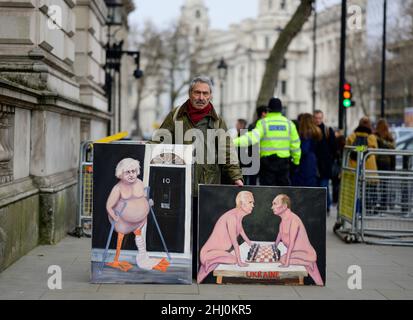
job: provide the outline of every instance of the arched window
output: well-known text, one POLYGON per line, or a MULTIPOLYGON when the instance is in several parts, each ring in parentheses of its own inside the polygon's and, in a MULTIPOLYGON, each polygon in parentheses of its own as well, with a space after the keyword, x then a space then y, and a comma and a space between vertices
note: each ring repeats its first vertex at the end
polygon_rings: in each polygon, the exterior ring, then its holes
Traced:
POLYGON ((273 0, 268 0, 268 10, 271 11, 273 7, 273 0))
POLYGON ((195 29, 195 35, 198 36, 199 36, 200 32, 200 28, 197 26, 195 29))
POLYGON ((196 17, 197 19, 201 18, 201 14, 200 10, 196 10, 196 17))

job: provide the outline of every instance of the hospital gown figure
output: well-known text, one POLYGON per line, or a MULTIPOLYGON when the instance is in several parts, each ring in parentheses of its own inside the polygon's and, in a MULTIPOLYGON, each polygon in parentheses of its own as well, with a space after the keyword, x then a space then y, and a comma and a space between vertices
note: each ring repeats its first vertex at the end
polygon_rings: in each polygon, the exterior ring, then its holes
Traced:
POLYGON ((230 210, 225 213, 218 219, 210 236, 200 251, 200 259, 201 265, 197 277, 197 282, 201 283, 209 273, 215 269, 220 264, 236 264, 241 267, 245 267, 249 265, 242 261, 241 262, 240 249, 237 239, 240 235, 249 246, 253 245, 243 229, 242 222, 243 218, 252 212, 254 205, 254 198, 252 192, 242 191, 236 196, 236 208, 230 210), (230 252, 232 248, 234 253, 230 252))
POLYGON ((272 205, 273 213, 281 218, 281 222, 279 228, 279 232, 275 244, 277 247, 281 241, 287 248, 287 253, 280 258, 281 267, 288 267, 291 265, 299 265, 304 266, 311 277, 318 286, 323 286, 324 284, 317 266, 317 255, 309 240, 306 230, 303 223, 299 217, 291 211, 291 199, 286 195, 280 194, 273 200, 272 205))
POLYGON ((113 262, 106 264, 109 266, 120 270, 126 272, 132 268, 131 264, 125 261, 119 261, 120 252, 123 240, 125 235, 133 232, 135 235, 135 241, 138 251, 136 258, 136 263, 139 268, 146 270, 157 270, 165 272, 169 266, 169 262, 165 259, 154 259, 149 257, 146 251, 146 245, 144 237, 142 235, 142 230, 146 224, 150 208, 150 204, 145 196, 144 184, 138 177, 140 173, 140 164, 138 160, 127 158, 119 162, 116 168, 116 177, 120 180, 113 188, 108 198, 106 206, 110 222, 114 224, 114 228, 118 234, 117 241, 116 254, 113 262))

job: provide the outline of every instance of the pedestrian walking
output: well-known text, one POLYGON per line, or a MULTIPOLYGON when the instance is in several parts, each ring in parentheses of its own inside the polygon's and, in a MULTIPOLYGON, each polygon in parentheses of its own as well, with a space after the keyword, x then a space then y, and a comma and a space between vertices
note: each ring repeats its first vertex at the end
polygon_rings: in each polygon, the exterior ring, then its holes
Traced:
POLYGON ((332 174, 332 188, 333 186, 332 195, 332 203, 337 205, 339 198, 339 191, 341 180, 341 174, 342 164, 344 149, 346 143, 346 139, 343 133, 340 129, 335 130, 336 144, 336 148, 334 156, 332 174))
MULTIPOLYGON (((377 149, 378 147, 377 139, 373 132, 371 122, 368 117, 364 117, 359 120, 359 125, 351 135, 347 138, 346 143, 347 146, 364 146, 371 149, 377 149)), ((378 180, 374 179, 370 179, 366 185, 366 202, 367 208, 371 208, 375 207, 377 198, 377 188, 378 180)), ((375 155, 370 155, 366 160, 365 169, 372 171, 377 171, 377 166, 376 159, 375 155)), ((357 156, 355 151, 354 153, 350 153, 349 166, 353 168, 357 168, 357 156)))
POLYGON ((320 110, 316 110, 313 115, 315 124, 320 128, 322 134, 322 138, 317 147, 317 155, 319 175, 319 181, 318 186, 327 188, 327 212, 330 213, 331 202, 330 189, 329 184, 332 177, 332 172, 334 156, 336 147, 335 144, 335 136, 334 131, 331 127, 327 126, 324 122, 324 113, 320 110))
POLYGON ((292 186, 313 187, 317 187, 319 178, 317 158, 316 156, 317 144, 321 141, 322 137, 321 131, 319 127, 315 125, 312 115, 307 113, 300 116, 299 128, 298 132, 301 140, 301 157, 300 164, 293 174, 292 179, 292 186))
POLYGON ((260 143, 260 168, 259 179, 261 185, 270 186, 291 186, 289 172, 291 157, 294 164, 298 166, 300 162, 301 153, 300 144, 300 139, 294 123, 282 115, 282 103, 280 99, 276 98, 271 98, 268 106, 269 114, 263 119, 258 121, 255 129, 240 137, 234 140, 235 147, 245 147, 260 143))
MULTIPOLYGON (((376 125, 375 135, 377 140, 378 148, 381 149, 387 149, 394 150, 396 147, 395 141, 389 129, 388 122, 384 119, 380 119, 376 125)), ((390 171, 395 169, 395 161, 394 156, 388 155, 378 155, 376 160, 378 169, 380 171, 390 171)))
MULTIPOLYGON (((378 148, 383 149, 394 150, 396 147, 395 141, 389 129, 388 123, 385 119, 381 119, 376 123, 376 128, 375 135, 377 140, 378 148)), ((389 155, 377 155, 376 159, 378 171, 395 171, 395 156, 389 155)), ((389 189, 388 185, 389 181, 385 179, 380 179, 379 190, 379 202, 380 210, 387 210, 388 200, 390 196, 389 194, 389 189)))

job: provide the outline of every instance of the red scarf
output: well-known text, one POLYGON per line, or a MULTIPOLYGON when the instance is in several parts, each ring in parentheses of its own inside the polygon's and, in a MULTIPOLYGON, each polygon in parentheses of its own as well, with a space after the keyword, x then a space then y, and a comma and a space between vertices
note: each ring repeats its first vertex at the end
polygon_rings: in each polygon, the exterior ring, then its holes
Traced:
POLYGON ((205 108, 201 109, 194 108, 190 101, 189 99, 187 102, 187 108, 188 114, 190 119, 193 123, 195 125, 206 116, 211 112, 212 108, 212 104, 210 102, 205 108))

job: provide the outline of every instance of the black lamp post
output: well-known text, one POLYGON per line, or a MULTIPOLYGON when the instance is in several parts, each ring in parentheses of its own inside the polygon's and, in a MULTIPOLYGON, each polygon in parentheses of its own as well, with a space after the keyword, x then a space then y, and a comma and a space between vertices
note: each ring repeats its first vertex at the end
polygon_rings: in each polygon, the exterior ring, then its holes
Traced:
MULTIPOLYGON (((114 103, 113 98, 116 99, 116 95, 112 95, 112 91, 117 89, 113 82, 116 78, 116 73, 118 73, 118 87, 117 91, 118 105, 118 125, 120 131, 121 129, 121 59, 124 54, 134 57, 136 66, 136 68, 133 73, 134 77, 138 79, 142 77, 143 73, 140 69, 140 51, 123 51, 123 40, 116 43, 112 43, 111 39, 113 35, 110 33, 111 26, 116 26, 121 27, 123 23, 123 5, 121 0, 105 0, 108 10, 108 14, 106 24, 108 28, 108 41, 106 45, 105 84, 104 88, 108 101, 108 111, 112 112, 112 106, 114 103)), ((110 121, 108 131, 109 135, 112 134, 112 121, 110 121)), ((115 33, 120 30, 118 29, 115 33)))
POLYGON ((382 63, 381 84, 381 109, 380 116, 381 118, 385 118, 386 95, 386 57, 387 35, 387 0, 383 0, 383 32, 382 53, 382 63))
POLYGON ((228 66, 225 61, 223 57, 222 57, 219 63, 218 68, 218 75, 220 82, 220 95, 221 93, 220 100, 220 107, 221 117, 224 118, 224 108, 223 104, 224 96, 224 83, 226 79, 228 70, 228 66))

